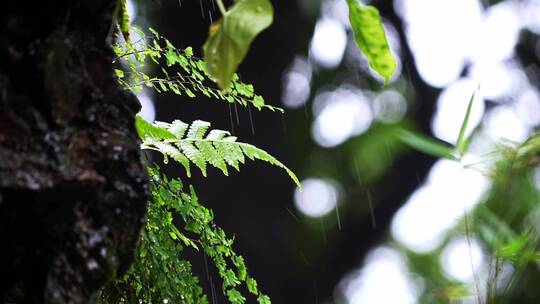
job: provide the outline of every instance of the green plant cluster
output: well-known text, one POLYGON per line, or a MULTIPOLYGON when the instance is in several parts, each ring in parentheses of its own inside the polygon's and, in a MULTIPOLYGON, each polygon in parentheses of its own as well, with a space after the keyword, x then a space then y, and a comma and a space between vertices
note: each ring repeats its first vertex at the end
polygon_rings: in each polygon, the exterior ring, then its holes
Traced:
POLYGON ((486 251, 488 259, 488 273, 484 282, 475 277, 474 288, 450 281, 439 274, 437 257, 442 247, 429 254, 423 255, 408 252, 413 270, 432 280, 426 288, 435 289, 444 286, 440 291, 438 300, 424 294, 421 301, 433 303, 443 303, 447 300, 473 296, 477 303, 507 303, 514 294, 526 294, 527 285, 521 284, 535 280, 526 278, 533 275, 529 267, 535 267, 540 260, 540 239, 537 229, 537 213, 540 208, 540 192, 534 180, 534 171, 540 163, 540 133, 533 134, 523 142, 515 142, 504 139, 496 143, 491 151, 482 157, 479 162, 468 164, 463 163, 473 137, 479 130, 475 130, 472 135, 466 137, 465 132, 467 128, 474 99, 474 93, 469 102, 463 122, 455 145, 408 131, 401 130, 398 135, 401 140, 416 149, 434 156, 460 162, 466 168, 477 170, 489 178, 491 184, 489 189, 478 205, 461 219, 459 223, 447 236, 447 240, 456 235, 462 235, 480 241, 486 251), (503 273, 505 267, 513 270, 510 275, 503 273), (501 278, 504 274, 508 278, 501 278))
MULTIPOLYGON (((158 167, 148 169, 152 185, 152 198, 147 207, 148 217, 136 248, 134 263, 126 275, 114 280, 101 290, 99 301, 105 303, 208 303, 208 299, 192 271, 190 262, 182 257, 186 249, 200 250, 213 261, 222 282, 222 291, 232 304, 246 303, 248 295, 240 291, 242 285, 260 304, 270 304, 270 298, 259 291, 256 280, 249 276, 243 258, 235 253, 232 247, 233 240, 214 224, 212 211, 200 204, 193 188, 186 192, 180 179, 168 179, 160 174, 158 167), (181 227, 174 224, 176 218, 183 222, 181 227)), ((131 28, 125 0, 119 0, 115 19, 125 42, 112 45, 117 57, 114 61, 122 64, 115 71, 119 84, 136 93, 148 88, 160 93, 170 92, 195 98, 199 93, 207 97, 261 110, 284 111, 279 108, 268 105, 261 96, 256 94, 252 85, 240 82, 235 72, 256 36, 273 22, 273 8, 269 0, 238 0, 227 10, 221 0, 216 0, 223 17, 211 25, 208 39, 204 46, 205 60, 195 57, 191 46, 181 50, 152 28, 152 36, 147 37, 143 31, 131 28), (134 42, 129 30, 136 32, 140 39, 134 42)), ((163 156, 166 163, 170 157, 185 167, 187 179, 191 176, 191 163, 199 168, 205 177, 208 164, 220 170, 224 175, 228 175, 228 166, 236 169, 248 159, 265 161, 286 171, 299 188, 300 184, 294 173, 279 161, 266 152, 252 145, 239 142, 228 131, 210 130, 210 123, 198 119, 189 125, 177 119, 171 123, 157 122, 152 124, 137 116, 136 127, 142 142, 141 149, 159 151, 163 156)), ((374 37, 354 23, 360 16, 351 15, 358 43, 363 52, 374 49, 371 44, 386 51, 382 54, 375 50, 366 53, 370 65, 387 80, 393 72, 394 62, 387 43, 379 14, 372 15, 374 8, 367 7, 348 1, 349 6, 354 6, 354 12, 359 14, 367 10, 370 14, 364 25, 376 30, 374 37)))
POLYGON ((176 48, 170 41, 153 29, 149 29, 152 35, 147 37, 143 31, 133 28, 132 30, 142 37, 137 41, 132 42, 118 43, 112 47, 117 57, 114 61, 119 61, 125 65, 127 70, 115 69, 120 85, 136 92, 141 92, 143 88, 153 89, 159 93, 166 92, 171 92, 177 95, 185 95, 193 99, 199 93, 207 97, 232 103, 237 103, 245 107, 250 105, 259 110, 265 108, 274 111, 283 111, 282 109, 266 104, 263 97, 255 93, 253 86, 239 81, 238 75, 234 74, 228 86, 223 90, 217 88, 207 70, 205 62, 194 55, 191 46, 184 49, 176 48), (154 75, 148 74, 152 67, 159 71, 154 75))
MULTIPOLYGON (((232 249, 233 239, 227 237, 224 231, 213 223, 213 213, 199 202, 192 186, 186 192, 180 179, 168 179, 160 174, 157 166, 149 169, 152 186, 152 198, 147 207, 148 217, 136 248, 134 262, 127 274, 114 280, 101 290, 99 301, 103 303, 208 303, 208 297, 200 286, 198 277, 193 274, 190 262, 183 257, 186 249, 196 250, 209 257, 220 276, 223 293, 232 304, 245 303, 250 293, 260 304, 270 303, 270 298, 258 290, 256 280, 249 275, 243 258, 232 249), (182 226, 175 225, 175 220, 181 220, 182 226)), ((246 107, 250 104, 257 109, 282 110, 265 104, 262 97, 254 93, 253 86, 239 82, 236 74, 225 91, 209 87, 212 78, 207 74, 204 62, 194 56, 191 48, 177 49, 166 39, 151 29, 153 36, 148 38, 140 31, 141 40, 133 43, 129 40, 112 46, 118 57, 114 60, 124 62, 126 71, 119 69, 115 70, 119 83, 127 89, 140 93, 144 86, 153 89, 160 93, 169 92, 194 98, 199 93, 209 97, 239 104, 246 107), (156 64, 164 75, 157 77, 148 76, 149 61, 156 64)), ((249 144, 238 142, 229 132, 221 130, 209 130, 210 123, 199 120, 189 124, 176 120, 171 123, 160 122, 150 123, 137 115, 135 125, 142 142, 141 149, 157 151, 163 155, 165 164, 170 157, 185 168, 187 178, 191 177, 191 163, 199 168, 205 177, 208 164, 220 170, 224 175, 228 175, 228 166, 239 170, 239 165, 245 163, 246 159, 261 160, 285 170, 300 188, 299 181, 292 171, 265 151, 249 144)))
POLYGON ((199 284, 198 278, 193 275, 189 261, 183 259, 182 255, 186 249, 201 251, 212 260, 222 281, 222 290, 231 303, 245 303, 247 297, 240 290, 242 285, 262 304, 270 303, 269 297, 260 292, 254 279, 248 275, 244 259, 232 249, 233 239, 226 236, 225 232, 214 224, 212 211, 206 208, 199 202, 194 189, 190 186, 187 192, 180 179, 169 179, 161 174, 158 167, 148 169, 152 182, 152 200, 148 205, 148 219, 142 231, 131 270, 122 278, 109 284, 102 292, 101 300, 106 303, 208 303, 208 299, 199 284), (176 217, 180 218, 183 224, 181 230, 173 223, 176 217))

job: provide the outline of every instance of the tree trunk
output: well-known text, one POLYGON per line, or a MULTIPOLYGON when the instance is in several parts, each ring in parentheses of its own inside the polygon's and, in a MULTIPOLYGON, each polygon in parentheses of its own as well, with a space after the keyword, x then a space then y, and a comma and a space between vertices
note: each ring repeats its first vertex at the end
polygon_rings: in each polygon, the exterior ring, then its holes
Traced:
POLYGON ((125 272, 130 264, 134 247, 145 215, 145 203, 149 196, 147 175, 141 160, 138 138, 134 128, 134 116, 140 106, 135 97, 121 89, 115 81, 112 69, 113 55, 107 40, 117 0, 58 0, 54 1, 10 1, 4 4, 0 14, 0 303, 86 303, 106 281, 125 272))

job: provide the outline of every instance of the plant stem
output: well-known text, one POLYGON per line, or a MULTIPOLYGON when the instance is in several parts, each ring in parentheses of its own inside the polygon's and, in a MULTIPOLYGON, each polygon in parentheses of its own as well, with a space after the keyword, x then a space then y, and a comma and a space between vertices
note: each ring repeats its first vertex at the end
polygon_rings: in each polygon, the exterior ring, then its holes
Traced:
POLYGON ((216 0, 218 7, 220 11, 223 16, 226 15, 227 12, 225 7, 222 1, 223 0, 216 0))

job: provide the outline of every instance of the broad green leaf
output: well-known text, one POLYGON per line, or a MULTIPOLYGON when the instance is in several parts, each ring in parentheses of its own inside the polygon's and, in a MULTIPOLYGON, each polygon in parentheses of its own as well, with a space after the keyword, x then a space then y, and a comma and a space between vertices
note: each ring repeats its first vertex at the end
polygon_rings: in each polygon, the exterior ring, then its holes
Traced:
POLYGON ((474 93, 471 97, 467 107, 466 113, 460 129, 459 135, 457 140, 456 147, 461 156, 465 153, 468 146, 467 141, 468 143, 467 137, 466 139, 465 134, 468 124, 473 103, 475 97, 474 93))
POLYGON ((452 160, 458 160, 455 154, 452 146, 446 143, 436 139, 426 137, 422 135, 411 132, 404 130, 400 130, 398 134, 398 138, 410 146, 418 150, 433 156, 445 158, 452 160))
POLYGON ((384 78, 386 83, 394 73, 397 66, 396 60, 393 55, 390 49, 381 20, 380 14, 376 8, 371 6, 365 6, 359 3, 358 0, 346 0, 349 7, 349 18, 354 34, 356 42, 362 52, 366 57, 371 68, 384 78))
POLYGON ((273 9, 271 3, 267 0, 238 0, 225 14, 221 19, 210 26, 209 36, 203 47, 207 71, 214 79, 222 90, 229 88, 232 78, 238 66, 245 57, 250 46, 255 37, 272 23, 273 19, 273 9))

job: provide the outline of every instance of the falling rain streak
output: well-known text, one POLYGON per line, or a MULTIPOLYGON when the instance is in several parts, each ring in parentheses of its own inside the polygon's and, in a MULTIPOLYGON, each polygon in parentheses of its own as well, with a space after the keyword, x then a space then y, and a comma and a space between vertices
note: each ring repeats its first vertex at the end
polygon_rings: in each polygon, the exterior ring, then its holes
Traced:
POLYGON ((368 188, 366 191, 368 202, 371 218, 371 220, 372 226, 375 231, 376 228, 376 222, 373 205, 371 192, 368 188))
POLYGON ((283 112, 281 115, 282 125, 284 133, 287 133, 287 131, 285 117, 284 118, 285 114, 283 112))
POLYGON ((247 105, 249 118, 252 134, 253 135, 255 135, 254 124, 250 108, 249 104, 247 105))
POLYGON ((314 287, 315 303, 317 304, 319 303, 318 299, 318 295, 317 284, 315 280, 314 281, 314 287))
POLYGON ((358 163, 355 157, 354 160, 354 164, 356 176, 358 180, 359 185, 362 185, 362 181, 359 168, 358 163))
POLYGON ((324 218, 322 217, 323 216, 319 217, 321 228, 322 237, 323 241, 326 245, 327 242, 326 233, 324 222, 324 218))
POLYGON ((390 148, 391 146, 389 141, 387 140, 385 140, 385 146, 387 154, 388 160, 388 162, 391 166, 393 162, 392 152, 391 154, 391 148, 390 148))
POLYGON ((205 268, 207 279, 209 282, 211 290, 212 302, 213 303, 217 303, 217 298, 213 281, 209 273, 208 261, 207 260, 206 255, 205 253, 201 254, 203 255, 205 266, 205 268))
POLYGON ((335 208, 337 220, 338 228, 338 229, 340 232, 342 228, 341 223, 339 209, 339 204, 336 204, 336 208, 335 208))
POLYGON ((231 128, 231 132, 232 134, 236 133, 234 131, 234 123, 233 119, 232 112, 231 104, 229 103, 228 102, 229 113, 231 128))
POLYGON ((236 120, 237 125, 240 125, 239 115, 237 107, 237 103, 235 103, 237 102, 233 103, 235 112, 236 120))
POLYGON ((307 265, 309 265, 309 263, 305 255, 301 250, 299 253, 299 254, 303 262, 307 265))
POLYGON ((200 0, 201 15, 204 20, 205 17, 204 10, 202 0, 200 0))
POLYGON ((300 221, 298 217, 287 207, 285 208, 288 212, 296 221, 300 223, 300 221))

